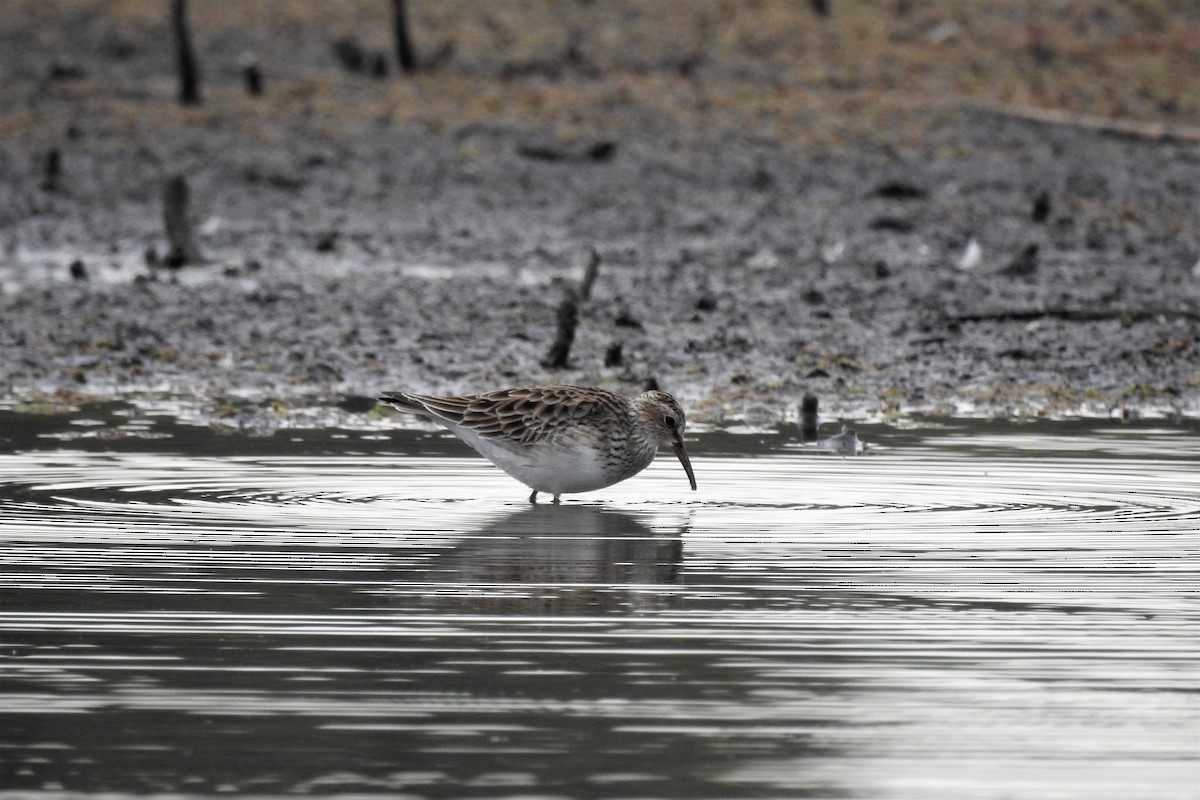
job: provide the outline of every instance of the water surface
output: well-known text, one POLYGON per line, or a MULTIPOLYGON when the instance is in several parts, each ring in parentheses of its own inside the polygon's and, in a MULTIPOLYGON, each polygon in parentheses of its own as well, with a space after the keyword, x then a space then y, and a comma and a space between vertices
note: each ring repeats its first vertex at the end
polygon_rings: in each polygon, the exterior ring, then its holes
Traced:
POLYGON ((869 455, 845 459, 796 442, 793 431, 700 434, 690 445, 700 489, 692 494, 678 464, 665 455, 642 476, 558 506, 526 504, 526 490, 451 439, 426 431, 278 431, 267 437, 229 435, 117 409, 95 409, 71 419, 0 413, 0 789, 10 794, 386 794, 393 797, 581 797, 1196 798, 1200 784, 1197 631, 1200 459, 1195 430, 1156 424, 928 422, 910 430, 862 425, 869 455))

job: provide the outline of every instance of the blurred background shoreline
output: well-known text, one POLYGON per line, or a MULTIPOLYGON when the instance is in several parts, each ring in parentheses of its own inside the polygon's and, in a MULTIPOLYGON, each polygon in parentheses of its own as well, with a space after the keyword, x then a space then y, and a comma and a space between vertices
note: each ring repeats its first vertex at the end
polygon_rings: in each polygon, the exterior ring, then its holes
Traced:
POLYGON ((175 397, 213 413, 235 399, 287 413, 401 387, 443 392, 547 381, 600 384, 633 392, 652 379, 684 397, 702 421, 757 414, 789 420, 805 390, 845 413, 900 416, 913 413, 1197 416, 1200 372, 1190 354, 1200 333, 1200 10, 1190 3, 508 2, 406 3, 417 69, 405 75, 395 61, 393 5, 383 0, 335 2, 193 0, 185 5, 200 73, 200 103, 180 105, 167 0, 8 2, 0 12, 0 200, 0 395, 10 407, 175 397), (563 297, 576 285, 593 250, 601 263, 565 368, 543 366, 563 297), (199 257, 174 266, 164 226, 164 182, 184 176, 199 257), (248 69, 257 70, 260 94, 250 93, 248 69))

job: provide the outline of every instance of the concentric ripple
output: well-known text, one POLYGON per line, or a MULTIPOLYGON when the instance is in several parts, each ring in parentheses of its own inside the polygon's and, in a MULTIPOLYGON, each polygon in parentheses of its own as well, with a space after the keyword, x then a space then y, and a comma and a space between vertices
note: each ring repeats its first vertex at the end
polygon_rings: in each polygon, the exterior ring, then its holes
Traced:
POLYGON ((9 765, 0 792, 275 795, 384 793, 404 797, 773 797, 786 796, 1187 798, 1200 776, 1195 690, 1200 491, 1193 435, 1161 429, 1094 431, 1044 428, 859 431, 874 447, 866 457, 845 458, 798 445, 785 434, 708 435, 691 444, 700 490, 692 494, 677 464, 665 458, 622 485, 557 506, 524 503, 524 488, 451 442, 319 440, 279 449, 260 439, 232 452, 192 454, 134 441, 103 449, 27 449, 0 455, 0 762, 9 765))

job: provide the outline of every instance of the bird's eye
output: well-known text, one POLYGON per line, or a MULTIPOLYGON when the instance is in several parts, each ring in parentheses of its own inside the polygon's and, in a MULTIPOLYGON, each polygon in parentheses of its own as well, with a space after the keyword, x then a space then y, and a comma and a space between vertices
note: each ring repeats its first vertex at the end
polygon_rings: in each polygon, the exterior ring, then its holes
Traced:
POLYGON ((677 421, 675 417, 668 415, 664 417, 664 423, 668 428, 673 429, 677 426, 677 421))

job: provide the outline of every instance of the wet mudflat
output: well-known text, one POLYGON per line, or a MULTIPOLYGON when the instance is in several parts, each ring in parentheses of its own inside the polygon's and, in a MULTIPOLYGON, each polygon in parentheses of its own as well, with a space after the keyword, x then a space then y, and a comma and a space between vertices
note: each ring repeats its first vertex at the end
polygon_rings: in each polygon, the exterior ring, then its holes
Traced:
POLYGON ((431 432, 292 431, 259 440, 150 419, 139 438, 105 441, 57 419, 0 457, 0 730, 1 785, 10 795, 123 792, 183 795, 381 793, 403 797, 1194 797, 1198 772, 1196 557, 1200 509, 1195 432, 1155 425, 939 423, 906 430, 860 425, 870 455, 844 459, 797 443, 789 431, 700 434, 692 445, 700 490, 692 495, 677 464, 663 458, 637 479, 559 506, 525 504, 522 488, 450 439, 431 432))
POLYGON ((205 84, 201 108, 178 107, 168 22, 159 2, 73 3, 7 0, 0 30, 0 207, 0 401, 35 404, 188 397, 195 413, 215 418, 246 401, 295 411, 404 387, 453 394, 552 381, 639 391, 652 379, 685 402, 691 420, 722 421, 757 405, 784 421, 808 390, 859 413, 1104 415, 1110 409, 1200 417, 1200 378, 1190 357, 1200 336, 1200 132, 1200 98, 1177 66, 1196 64, 1200 16, 1193 4, 1156 0, 1131 5, 1079 0, 1048 14, 1037 4, 985 3, 964 15, 959 2, 849 4, 818 20, 804 2, 551 3, 411 4, 420 50, 450 45, 445 59, 403 79, 376 80, 341 67, 334 49, 348 37, 376 49, 390 28, 386 4, 196 2, 192 15, 205 84), (601 265, 566 366, 549 357, 564 289, 577 286, 593 251, 601 265), (186 177, 200 261, 173 269, 163 195, 186 177), (236 58, 256 53, 268 78, 265 96, 246 97, 236 58), (1108 118, 1115 129, 1036 119, 1027 105, 1108 118), (1131 133, 1132 116, 1159 132, 1131 133))

